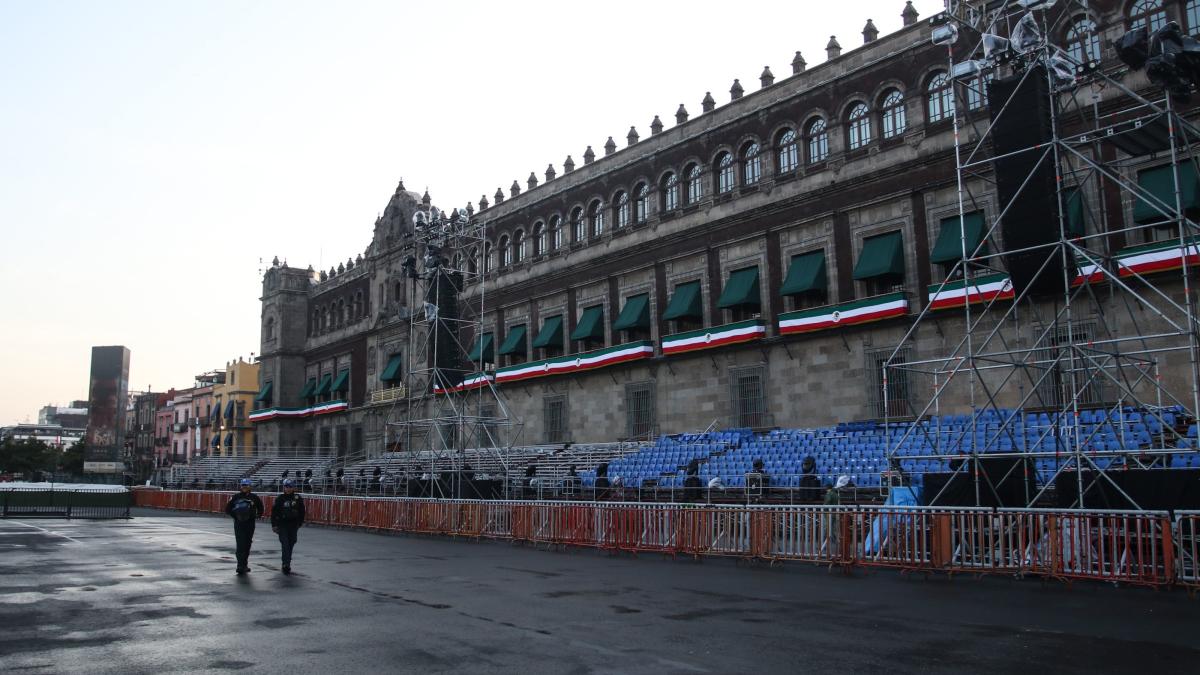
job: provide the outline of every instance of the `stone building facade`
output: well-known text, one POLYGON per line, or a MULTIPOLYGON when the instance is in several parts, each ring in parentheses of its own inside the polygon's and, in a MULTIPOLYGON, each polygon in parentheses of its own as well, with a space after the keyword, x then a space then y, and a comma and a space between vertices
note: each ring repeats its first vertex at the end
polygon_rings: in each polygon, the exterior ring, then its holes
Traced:
MULTIPOLYGON (((882 37, 868 24, 862 45, 846 52, 831 38, 825 63, 810 68, 798 52, 790 76, 778 79, 766 68, 752 93, 736 80, 723 106, 707 94, 694 116, 681 104, 669 129, 656 116, 646 137, 631 129, 622 149, 610 137, 600 158, 589 146, 579 167, 569 156, 562 166, 480 199, 477 214, 490 238, 482 251, 464 251, 467 266, 485 266, 489 274, 482 336, 464 336, 464 345, 484 337, 492 352, 477 355, 526 429, 522 442, 604 441, 716 427, 803 427, 913 412, 913 402, 929 396, 928 382, 895 383, 884 401, 879 380, 880 363, 892 353, 947 272, 939 241, 961 227, 951 106, 958 104, 963 136, 980 133, 989 120, 985 82, 948 80, 945 49, 931 44, 931 23, 918 21, 910 5, 904 8, 905 28, 882 37)), ((404 413, 396 387, 409 363, 407 317, 420 298, 402 271, 412 214, 423 199, 399 186, 376 225, 364 255, 324 273, 273 265, 263 280, 262 387, 272 383, 275 399, 257 422, 259 444, 267 453, 292 448, 376 453, 386 448, 385 422, 404 413)), ((1195 3, 1093 2, 1091 16, 1071 8, 1053 21, 1056 42, 1102 66, 1119 65, 1110 43, 1139 21, 1178 20, 1190 31, 1200 19, 1195 3)), ((924 323, 904 356, 913 360, 945 354, 962 334, 961 310, 947 310, 941 319, 924 323)), ((1115 188, 1082 193, 1088 211, 1106 210, 1111 231, 1133 221, 1135 205, 1115 188)), ((988 175, 967 181, 969 218, 991 223, 1001 210, 988 175)), ((1101 156, 1104 161, 1120 160, 1131 181, 1163 159, 1101 156)), ((1166 365, 1167 387, 1182 391, 1191 386, 1187 371, 1166 365)), ((958 382, 947 388, 946 404, 961 408, 969 403, 958 382)), ((1108 242, 1115 250, 1149 242, 1117 233, 1108 242)), ((1127 74, 1129 87, 1147 89, 1143 75, 1127 74)), ((1096 307, 1116 311, 1121 300, 1115 296, 1096 307)), ((1155 321, 1135 315, 1114 321, 1155 321)), ((1165 281, 1165 293, 1181 292, 1165 281)))

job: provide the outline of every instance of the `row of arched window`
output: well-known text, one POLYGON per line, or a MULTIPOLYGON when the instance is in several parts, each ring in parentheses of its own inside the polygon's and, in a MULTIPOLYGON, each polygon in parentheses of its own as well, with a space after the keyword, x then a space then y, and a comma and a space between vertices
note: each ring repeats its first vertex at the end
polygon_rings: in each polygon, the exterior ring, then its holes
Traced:
MULTIPOLYGON (((496 261, 502 268, 561 249, 569 242, 580 244, 603 237, 609 227, 618 230, 646 223, 651 211, 651 195, 656 197, 655 207, 660 214, 669 214, 697 204, 708 197, 729 194, 739 187, 753 187, 764 178, 764 163, 770 161, 775 175, 787 175, 797 171, 802 165, 818 169, 830 156, 830 122, 817 113, 797 127, 785 127, 776 133, 768 150, 756 140, 747 140, 739 149, 719 151, 707 167, 696 160, 685 165, 681 171, 666 170, 652 187, 648 181, 638 182, 631 191, 618 190, 607 204, 601 197, 573 208, 564 220, 558 215, 534 223, 528 234, 523 228, 500 236, 495 245, 500 255, 496 261)), ((908 130, 908 101, 902 89, 893 86, 881 92, 873 105, 865 100, 851 100, 841 120, 844 148, 849 152, 863 151, 874 142, 896 140, 908 130)), ((945 71, 935 71, 927 76, 922 91, 926 124, 945 123, 953 117, 956 97, 954 84, 945 71)), ((1080 63, 1097 62, 1101 58, 1099 38, 1094 21, 1084 15, 1068 23, 1065 34, 1067 52, 1080 63)), ((1137 0, 1129 5, 1129 27, 1147 26, 1154 31, 1168 21, 1162 0, 1137 0)), ((958 84, 966 112, 983 109, 990 74, 958 84)), ((1184 8, 1189 28, 1200 24, 1200 0, 1188 0, 1184 8)), ((473 273, 478 268, 472 251, 468 266, 473 273)), ((490 260, 491 244, 487 245, 484 260, 490 260)))
MULTIPOLYGON (((777 132, 773 141, 773 157, 755 140, 748 140, 735 152, 726 149, 718 153, 707 168, 697 161, 687 163, 679 173, 669 169, 657 180, 657 212, 665 214, 698 204, 711 194, 720 195, 731 193, 736 187, 754 187, 764 177, 764 162, 774 159, 773 170, 778 176, 796 172, 802 163, 809 166, 820 165, 830 157, 829 125, 822 115, 813 115, 800 128, 786 127, 777 132)), ((536 222, 528 232, 523 228, 501 235, 495 244, 500 256, 497 263, 503 268, 558 250, 569 242, 582 243, 602 237, 610 226, 617 230, 646 223, 651 211, 652 188, 648 181, 640 181, 630 190, 618 190, 608 203, 599 198, 573 208, 565 219, 557 215, 536 222)), ((900 137, 907 130, 908 118, 905 95, 899 88, 890 88, 881 93, 877 115, 865 101, 856 101, 848 107, 845 119, 845 146, 851 151, 866 149, 878 136, 888 140, 900 137)), ((953 110, 953 90, 945 71, 938 71, 928 78, 926 97, 929 122, 948 120, 953 110)), ((965 85, 968 109, 979 109, 984 101, 982 82, 965 85)), ((476 273, 477 265, 472 251, 467 270, 476 273)))
POLYGON ((310 322, 310 334, 315 335, 355 322, 366 316, 367 309, 363 292, 358 290, 350 298, 348 303, 346 298, 339 298, 320 305, 313 309, 310 322))

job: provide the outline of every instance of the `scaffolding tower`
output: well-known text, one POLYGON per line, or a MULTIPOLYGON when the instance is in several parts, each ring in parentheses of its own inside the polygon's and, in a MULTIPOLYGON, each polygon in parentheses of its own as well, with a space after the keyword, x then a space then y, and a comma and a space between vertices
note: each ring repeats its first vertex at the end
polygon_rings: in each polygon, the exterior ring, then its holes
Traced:
POLYGON ((386 422, 391 447, 400 447, 420 462, 430 497, 465 497, 464 488, 479 466, 471 466, 470 457, 487 461, 492 468, 499 466, 507 484, 511 443, 520 425, 496 387, 493 373, 486 371, 482 324, 488 268, 485 227, 472 216, 471 206, 445 214, 425 199, 422 207, 414 212, 412 245, 403 265, 410 291, 409 344, 404 405, 394 404, 386 422), (480 347, 479 354, 471 353, 474 347, 480 347))
MULTIPOLYGON (((1189 452, 1188 428, 1200 409, 1197 318, 1192 269, 1199 263, 1194 222, 1183 199, 1195 177, 1195 148, 1200 132, 1181 112, 1179 100, 1120 63, 1102 65, 1091 57, 1098 52, 1098 34, 1064 46, 1055 43, 1069 21, 1087 13, 1087 2, 1073 0, 1030 12, 1018 3, 949 1, 934 23, 953 27, 959 41, 947 45, 947 67, 953 78, 955 155, 961 257, 928 290, 919 315, 881 368, 891 485, 898 486, 922 466, 937 466, 969 482, 977 504, 995 503, 999 483, 1015 479, 1023 486, 1026 507, 1046 503, 1048 488, 1068 486, 1074 507, 1096 507, 1098 488, 1120 495, 1135 508, 1143 508, 1112 477, 1125 468, 1168 468, 1176 454, 1189 452), (1017 113, 1013 100, 990 100, 991 117, 970 114, 967 98, 984 95, 992 77, 1045 77, 1050 137, 1008 154, 1029 153, 1052 170, 1057 209, 1043 224, 1054 230, 1047 242, 1023 249, 1001 248, 1006 215, 1034 183, 1032 174, 1015 178, 1021 188, 1004 203, 995 189, 997 162, 1006 158, 995 150, 995 129, 1003 116, 1017 113), (1174 198, 1162 199, 1131 175, 1150 156, 1169 168, 1174 198), (1044 253, 1031 281, 1015 288, 1009 263, 1013 254, 1044 253), (979 460, 1000 452, 1016 458, 1000 476, 980 470, 979 460), (993 212, 976 240, 968 230, 966 217, 981 210, 990 198, 993 212), (928 355, 915 348, 919 334, 945 336, 942 354, 928 355), (1142 80, 1140 93, 1127 82, 1142 80), (907 394, 905 405, 890 405, 907 394)), ((940 494, 926 494, 926 503, 937 504, 940 494)))

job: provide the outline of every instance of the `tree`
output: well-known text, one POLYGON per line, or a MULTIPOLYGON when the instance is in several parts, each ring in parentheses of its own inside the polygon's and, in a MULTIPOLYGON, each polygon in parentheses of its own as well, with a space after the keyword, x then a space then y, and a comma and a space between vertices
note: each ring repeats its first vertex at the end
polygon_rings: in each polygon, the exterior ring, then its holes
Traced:
POLYGON ((67 448, 58 458, 59 470, 68 474, 77 475, 83 475, 83 468, 85 452, 85 443, 81 440, 74 445, 67 448))
POLYGON ((9 438, 0 447, 0 473, 17 473, 29 476, 37 471, 54 469, 56 462, 58 451, 54 448, 41 441, 34 439, 26 439, 18 440, 9 438))

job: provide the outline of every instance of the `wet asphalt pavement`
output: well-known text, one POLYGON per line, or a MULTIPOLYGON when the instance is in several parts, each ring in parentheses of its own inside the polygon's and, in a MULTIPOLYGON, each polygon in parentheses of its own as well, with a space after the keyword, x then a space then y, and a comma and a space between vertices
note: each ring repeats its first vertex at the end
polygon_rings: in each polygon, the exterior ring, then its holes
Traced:
POLYGON ((551 552, 502 543, 457 541, 309 527, 301 529, 291 578, 278 573, 279 544, 266 523, 259 523, 249 576, 234 576, 232 524, 225 518, 146 511, 131 521, 0 520, 0 671, 26 673, 282 672, 545 673, 904 673, 1099 672, 1196 673, 1200 663, 1200 603, 1179 592, 1023 580, 905 576, 891 571, 847 575, 808 565, 767 566, 618 555, 589 551, 551 552))

